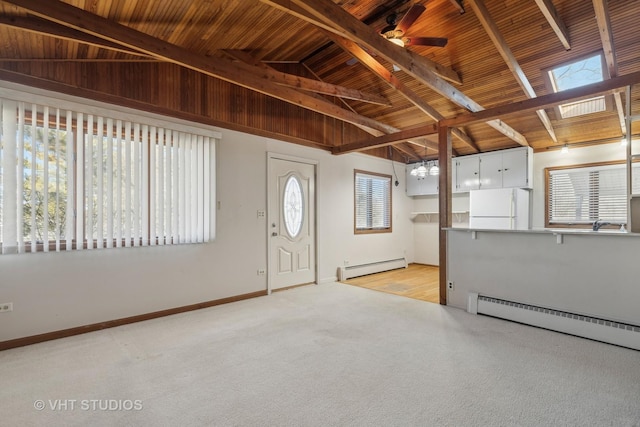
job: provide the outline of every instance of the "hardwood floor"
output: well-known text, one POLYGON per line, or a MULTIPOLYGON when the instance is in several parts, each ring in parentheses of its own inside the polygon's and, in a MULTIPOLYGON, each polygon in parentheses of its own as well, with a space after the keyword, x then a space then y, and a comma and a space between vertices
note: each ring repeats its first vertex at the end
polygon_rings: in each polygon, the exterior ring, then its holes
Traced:
POLYGON ((400 269, 353 278, 342 282, 351 285, 411 298, 435 303, 439 303, 439 267, 420 264, 409 264, 408 269, 400 269))

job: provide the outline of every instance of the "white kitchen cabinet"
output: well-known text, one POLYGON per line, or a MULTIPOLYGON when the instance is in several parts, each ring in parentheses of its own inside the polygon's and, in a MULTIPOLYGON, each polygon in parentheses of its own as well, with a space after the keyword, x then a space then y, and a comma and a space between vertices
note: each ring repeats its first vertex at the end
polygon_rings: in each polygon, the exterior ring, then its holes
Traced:
POLYGON ((503 188, 532 188, 532 149, 528 146, 514 149, 498 151, 479 155, 480 189, 503 188))
MULTIPOLYGON (((533 170, 532 166, 533 158, 533 150, 529 147, 519 147, 517 148, 465 156, 460 156, 452 159, 452 192, 457 193, 469 192, 469 190, 503 188, 518 188, 531 189, 533 181, 533 170)), ((432 195, 437 195, 439 186, 439 176, 427 175, 422 178, 411 176, 410 172, 419 163, 406 165, 406 192, 407 196, 432 195)))
POLYGON ((500 152, 492 152, 494 153, 481 154, 479 157, 480 183, 479 189, 489 189, 502 188, 502 172, 503 154, 500 152))
POLYGON ((452 161, 453 165, 452 170, 456 173, 452 174, 454 179, 452 184, 453 192, 468 192, 471 190, 479 188, 479 157, 476 155, 467 156, 457 157, 452 161))
POLYGON ((532 188, 533 182, 533 150, 529 146, 515 149, 503 151, 502 164, 503 168, 502 173, 502 182, 504 188, 532 188))
POLYGON ((439 187, 439 175, 426 175, 423 180, 423 187, 424 195, 437 195, 439 187))

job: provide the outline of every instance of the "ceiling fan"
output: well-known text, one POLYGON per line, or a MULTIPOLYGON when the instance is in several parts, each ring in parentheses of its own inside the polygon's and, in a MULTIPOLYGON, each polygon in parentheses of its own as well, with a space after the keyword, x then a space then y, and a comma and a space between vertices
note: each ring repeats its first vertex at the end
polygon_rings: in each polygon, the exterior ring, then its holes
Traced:
POLYGON ((409 46, 428 46, 445 47, 448 41, 448 38, 432 37, 405 37, 406 33, 412 25, 426 9, 422 4, 414 3, 398 23, 398 14, 392 13, 386 17, 387 26, 380 31, 381 35, 391 42, 402 47, 409 46))
MULTIPOLYGON (((448 41, 448 38, 432 37, 404 37, 409 28, 419 17, 426 9, 426 7, 415 2, 404 15, 398 23, 398 13, 392 13, 386 17, 387 26, 380 31, 380 35, 393 43, 402 47, 411 46, 426 46, 445 47, 448 41)), ((348 65, 352 65, 358 62, 356 58, 352 58, 345 63, 348 65)), ((395 64, 392 70, 397 71, 401 70, 395 64)), ((371 52, 366 49, 371 56, 376 56, 375 52, 371 52)))

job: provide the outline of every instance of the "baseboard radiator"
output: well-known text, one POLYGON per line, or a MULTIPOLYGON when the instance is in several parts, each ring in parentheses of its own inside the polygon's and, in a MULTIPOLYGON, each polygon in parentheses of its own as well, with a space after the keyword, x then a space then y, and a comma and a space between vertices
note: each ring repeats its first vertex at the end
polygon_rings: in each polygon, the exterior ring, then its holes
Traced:
POLYGON ((381 261, 350 266, 338 267, 338 280, 341 281, 360 276, 401 268, 407 268, 407 262, 405 258, 399 258, 381 261))
POLYGON ((482 314, 578 336, 634 349, 640 350, 640 326, 589 316, 583 315, 495 298, 474 293, 469 293, 468 312, 476 314, 482 314))

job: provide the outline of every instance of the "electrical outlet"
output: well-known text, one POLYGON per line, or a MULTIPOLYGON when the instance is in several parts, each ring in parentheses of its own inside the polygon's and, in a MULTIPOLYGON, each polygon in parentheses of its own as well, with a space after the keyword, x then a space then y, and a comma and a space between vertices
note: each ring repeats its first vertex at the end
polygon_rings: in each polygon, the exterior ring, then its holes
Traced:
POLYGON ((448 290, 449 290, 453 291, 454 287, 454 285, 453 281, 448 281, 447 284, 448 290))
POLYGON ((257 275, 262 276, 264 276, 266 273, 267 272, 263 269, 258 269, 257 271, 257 275))
POLYGON ((349 265, 349 261, 348 260, 344 260, 344 266, 348 266, 349 265))
POLYGON ((264 218, 266 216, 266 212, 263 210, 258 210, 257 213, 257 217, 260 218, 264 218))
POLYGON ((9 302, 10 303, 0 303, 0 313, 5 312, 9 312, 13 311, 13 303, 9 302))

